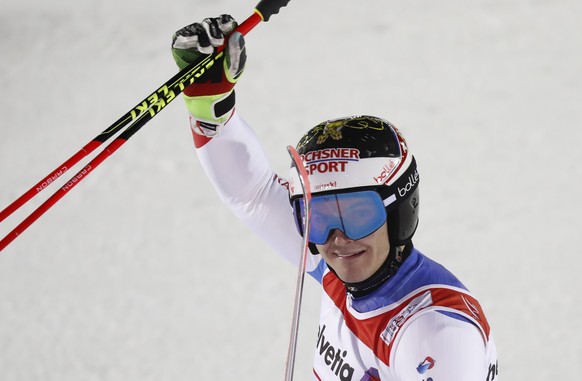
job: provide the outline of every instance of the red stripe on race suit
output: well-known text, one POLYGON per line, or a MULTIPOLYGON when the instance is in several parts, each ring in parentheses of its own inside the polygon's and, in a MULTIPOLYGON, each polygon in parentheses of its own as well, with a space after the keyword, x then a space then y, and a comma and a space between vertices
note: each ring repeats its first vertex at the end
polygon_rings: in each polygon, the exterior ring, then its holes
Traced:
POLYGON ((372 317, 359 319, 353 316, 347 307, 347 297, 345 285, 334 273, 328 272, 323 279, 324 290, 341 312, 345 320, 346 325, 355 336, 364 344, 373 351, 377 358, 388 366, 394 338, 399 334, 400 330, 396 331, 389 343, 381 338, 389 323, 393 323, 394 319, 399 319, 399 313, 401 318, 398 322, 398 327, 402 327, 412 316, 428 308, 437 309, 442 306, 444 310, 455 310, 462 316, 469 318, 481 330, 485 342, 489 340, 490 329, 489 325, 481 307, 477 300, 468 294, 461 292, 456 289, 447 288, 442 285, 423 287, 394 304, 393 309, 372 317), (409 314, 402 312, 406 307, 410 306, 411 302, 429 292, 431 303, 409 314))

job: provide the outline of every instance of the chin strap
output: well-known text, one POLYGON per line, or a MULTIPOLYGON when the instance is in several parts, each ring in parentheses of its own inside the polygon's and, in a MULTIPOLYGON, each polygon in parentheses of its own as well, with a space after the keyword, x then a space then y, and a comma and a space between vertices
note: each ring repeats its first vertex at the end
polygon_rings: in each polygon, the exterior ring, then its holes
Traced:
MULTIPOLYGON (((391 247, 388 255, 385 261, 373 275, 364 281, 353 283, 344 282, 348 292, 350 292, 354 298, 358 298, 368 295, 379 288, 381 286, 392 276, 393 276, 404 261, 410 254, 413 246, 411 241, 403 246, 391 247)), ((336 273, 332 268, 328 266, 332 272, 336 273)))

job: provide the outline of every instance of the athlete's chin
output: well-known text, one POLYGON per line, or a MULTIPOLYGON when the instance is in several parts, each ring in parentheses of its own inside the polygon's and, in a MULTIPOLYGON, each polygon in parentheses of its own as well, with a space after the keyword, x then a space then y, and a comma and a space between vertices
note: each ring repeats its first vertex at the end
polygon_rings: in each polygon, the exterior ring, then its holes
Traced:
POLYGON ((374 271, 367 266, 347 266, 343 264, 337 264, 335 268, 332 264, 332 266, 338 276, 343 282, 350 283, 358 283, 366 280, 373 275, 374 271))
POLYGON ((345 283, 359 283, 364 281, 370 277, 369 275, 365 274, 358 273, 358 274, 344 272, 346 273, 342 274, 338 273, 338 277, 345 283))

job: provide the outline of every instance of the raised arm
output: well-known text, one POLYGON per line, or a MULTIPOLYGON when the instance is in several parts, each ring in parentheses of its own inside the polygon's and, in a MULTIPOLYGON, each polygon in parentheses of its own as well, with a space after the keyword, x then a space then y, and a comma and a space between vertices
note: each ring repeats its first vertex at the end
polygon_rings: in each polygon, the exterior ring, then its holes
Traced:
POLYGON ((212 54, 215 47, 223 44, 227 35, 228 43, 223 56, 198 80, 184 91, 185 102, 190 115, 190 123, 198 156, 203 167, 224 203, 249 227, 280 254, 295 264, 299 261, 301 246, 301 237, 296 231, 285 181, 274 173, 257 137, 248 125, 235 110, 234 87, 244 68, 246 57, 244 38, 240 33, 231 33, 237 23, 227 14, 216 18, 207 18, 201 23, 195 23, 181 29, 174 35, 172 49, 175 60, 181 68, 202 54, 212 54))

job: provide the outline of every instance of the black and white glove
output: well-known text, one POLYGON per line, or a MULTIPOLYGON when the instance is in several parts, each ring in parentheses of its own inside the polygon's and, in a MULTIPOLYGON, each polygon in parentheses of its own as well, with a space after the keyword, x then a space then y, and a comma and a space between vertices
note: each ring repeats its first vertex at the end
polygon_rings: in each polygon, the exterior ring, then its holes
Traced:
POLYGON ((204 19, 201 23, 193 23, 177 31, 172 38, 172 53, 175 61, 181 70, 190 64, 199 60, 201 56, 213 55, 217 47, 224 45, 227 38, 227 45, 224 51, 218 54, 217 58, 211 66, 198 78, 184 90, 184 97, 187 108, 191 116, 191 124, 193 131, 197 134, 212 137, 218 134, 220 129, 233 113, 235 104, 234 86, 242 74, 246 60, 245 42, 242 34, 234 31, 238 24, 230 15, 222 15, 218 17, 204 19))

